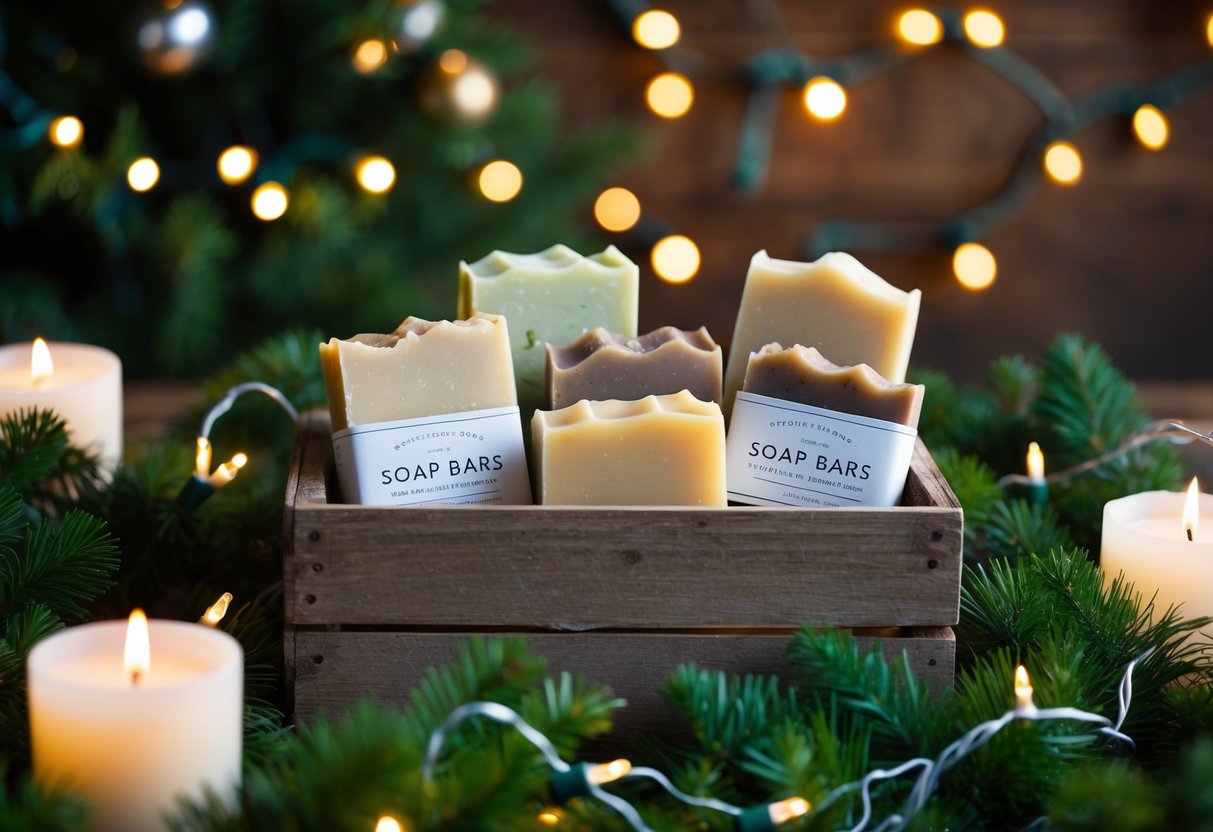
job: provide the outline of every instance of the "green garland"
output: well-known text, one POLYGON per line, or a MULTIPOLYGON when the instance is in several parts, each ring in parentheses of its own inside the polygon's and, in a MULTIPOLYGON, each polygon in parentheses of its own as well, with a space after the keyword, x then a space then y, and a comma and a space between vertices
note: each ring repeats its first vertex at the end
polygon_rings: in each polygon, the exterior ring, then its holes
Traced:
MULTIPOLYGON (((658 766, 682 791, 754 806, 797 794, 816 804, 835 787, 914 756, 935 756, 964 731, 1009 709, 1013 667, 1028 664, 1040 705, 1070 705, 1115 717, 1117 687, 1126 661, 1153 650, 1135 669, 1133 701, 1124 729, 1137 743, 1131 757, 1097 740, 1080 726, 1058 721, 1014 724, 951 771, 911 829, 1098 829, 1207 828, 1213 767, 1213 664, 1202 636, 1184 637, 1212 623, 1157 609, 1120 580, 1108 585, 1075 541, 1092 542, 1101 498, 1176 482, 1179 468, 1168 446, 1150 445, 1055 492, 1048 508, 1031 506, 998 488, 994 472, 1017 471, 1029 437, 1038 440, 1058 466, 1115 446, 1145 421, 1129 386, 1096 347, 1066 336, 1049 349, 1039 371, 1020 359, 998 361, 984 387, 960 392, 932 374, 924 430, 971 517, 960 629, 962 664, 955 688, 936 692, 915 679, 907 663, 860 650, 849 634, 801 631, 790 641, 787 678, 735 677, 690 665, 674 669, 664 690, 677 732, 641 740, 632 757, 658 766)), ((20 414, 0 422, 0 746, 0 829, 84 830, 84 808, 66 792, 41 793, 29 780, 22 666, 30 645, 59 627, 91 617, 123 615, 136 599, 161 616, 190 619, 224 589, 236 593, 238 607, 221 625, 242 640, 247 653, 246 775, 235 807, 208 803, 183 807, 174 824, 179 830, 372 830, 379 815, 392 814, 412 830, 536 830, 546 808, 556 829, 624 830, 629 827, 607 807, 583 797, 552 808, 551 772, 534 748, 508 729, 470 721, 451 735, 432 786, 422 780, 422 762, 431 732, 460 704, 485 699, 509 705, 553 741, 565 759, 599 756, 584 745, 606 736, 619 701, 602 685, 564 674, 552 675, 521 639, 471 640, 451 667, 430 670, 400 711, 363 703, 346 714, 286 729, 275 705, 281 701, 279 604, 281 491, 290 432, 274 407, 244 400, 216 426, 216 445, 248 447, 255 463, 194 513, 179 508, 175 496, 192 469, 193 420, 180 430, 181 442, 137 451, 109 485, 96 478, 92 460, 67 446, 60 421, 44 413, 20 414), (51 486, 54 479, 78 485, 77 493, 51 486)), ((295 404, 312 407, 323 400, 310 333, 294 333, 266 343, 220 374, 209 392, 255 377, 290 391, 295 404)), ((678 803, 661 791, 624 782, 611 788, 635 805, 653 830, 728 830, 730 818, 678 803)), ((789 824, 790 829, 838 829, 858 822, 858 803, 845 799, 789 824)), ((911 784, 891 779, 873 790, 878 818, 898 810, 911 784)))

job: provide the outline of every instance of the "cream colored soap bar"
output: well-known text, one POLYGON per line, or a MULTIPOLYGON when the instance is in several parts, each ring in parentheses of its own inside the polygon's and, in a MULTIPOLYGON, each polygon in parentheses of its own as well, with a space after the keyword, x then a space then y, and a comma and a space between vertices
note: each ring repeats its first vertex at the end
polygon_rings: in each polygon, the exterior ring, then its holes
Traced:
POLYGON ((743 388, 746 392, 840 412, 907 425, 917 429, 925 388, 921 385, 889 382, 865 364, 843 367, 826 360, 816 349, 795 345, 786 349, 773 342, 749 357, 743 388))
POLYGON ((539 504, 601 505, 726 505, 725 458, 725 430, 719 405, 700 401, 686 391, 675 394, 649 397, 635 401, 582 401, 557 411, 536 411, 532 421, 539 504))
POLYGON ((903 291, 888 283, 846 253, 829 253, 810 263, 773 259, 760 250, 751 261, 738 315, 725 376, 725 411, 731 412, 734 395, 741 388, 749 355, 768 343, 777 342, 815 347, 831 361, 843 365, 867 364, 889 381, 904 382, 917 323, 921 294, 920 290, 903 291))
POLYGON ((517 405, 506 318, 497 315, 477 314, 466 320, 432 322, 409 316, 390 334, 361 334, 347 340, 332 339, 319 347, 327 387, 334 432, 353 426, 434 415, 517 405))
POLYGON ((597 326, 633 337, 637 331, 639 278, 637 266, 613 246, 587 258, 561 244, 536 254, 516 254, 497 251, 474 263, 460 263, 459 316, 466 317, 477 311, 504 315, 509 323, 519 404, 525 419, 545 402, 546 342, 565 345, 597 326))

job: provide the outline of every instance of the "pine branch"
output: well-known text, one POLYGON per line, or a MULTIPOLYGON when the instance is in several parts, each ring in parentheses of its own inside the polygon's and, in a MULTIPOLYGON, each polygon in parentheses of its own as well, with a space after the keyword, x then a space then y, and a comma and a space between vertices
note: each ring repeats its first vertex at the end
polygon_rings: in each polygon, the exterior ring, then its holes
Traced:
POLYGON ((113 584, 112 576, 118 566, 117 549, 102 520, 82 512, 72 511, 57 524, 48 519, 41 520, 28 530, 23 550, 0 564, 0 615, 8 615, 34 603, 42 604, 66 621, 81 621, 88 615, 84 605, 94 600, 113 584))
POLYGON ((1074 548, 1075 543, 1069 531, 1049 505, 1031 505, 1019 499, 996 504, 985 521, 974 521, 974 534, 982 540, 986 552, 989 556, 1010 558, 1062 549, 1074 548))
POLYGON ((53 475, 69 445, 65 423, 50 410, 36 409, 19 410, 0 417, 0 481, 19 492, 27 492, 37 484, 53 475))

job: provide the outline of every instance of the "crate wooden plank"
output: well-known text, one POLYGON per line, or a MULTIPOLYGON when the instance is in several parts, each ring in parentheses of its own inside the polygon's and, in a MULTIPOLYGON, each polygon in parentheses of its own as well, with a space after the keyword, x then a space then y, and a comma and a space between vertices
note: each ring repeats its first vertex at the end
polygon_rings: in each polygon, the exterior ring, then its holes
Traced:
POLYGON ((857 509, 503 506, 376 508, 328 503, 325 482, 330 441, 324 413, 306 418, 287 495, 286 622, 301 625, 335 624, 419 628, 510 628, 573 631, 607 628, 656 629, 794 628, 806 623, 823 626, 948 626, 957 622, 962 530, 961 510, 921 442, 914 456, 905 499, 923 503, 887 509, 857 509))
MULTIPOLYGON (((659 692, 665 681, 679 664, 693 661, 701 667, 736 674, 776 674, 793 681, 795 673, 784 657, 791 633, 730 634, 600 633, 531 634, 527 636, 535 651, 547 659, 550 673, 569 671, 610 686, 615 694, 628 700, 628 707, 616 716, 617 732, 633 735, 641 731, 669 730, 672 717, 659 692)), ((455 660, 457 648, 470 634, 381 632, 320 632, 297 629, 287 663, 296 666, 294 714, 297 719, 309 719, 321 710, 335 715, 364 696, 391 705, 406 705, 408 694, 428 667, 445 665, 455 660)), ((906 654, 916 677, 938 688, 952 684, 956 644, 950 628, 918 628, 879 639, 883 654, 891 658, 906 654)), ((871 647, 876 637, 859 637, 860 644, 871 647)))

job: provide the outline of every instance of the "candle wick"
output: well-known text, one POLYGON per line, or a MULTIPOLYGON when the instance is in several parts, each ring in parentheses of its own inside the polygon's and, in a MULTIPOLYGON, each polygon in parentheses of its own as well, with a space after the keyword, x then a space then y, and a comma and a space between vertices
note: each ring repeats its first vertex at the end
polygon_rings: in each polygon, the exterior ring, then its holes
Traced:
POLYGON ((1193 529, 1189 527, 1186 530, 1187 540, 1190 542, 1194 542, 1194 538, 1193 529))
POLYGON ((131 681, 133 686, 137 686, 140 684, 142 673, 138 670, 133 670, 131 673, 131 681))

